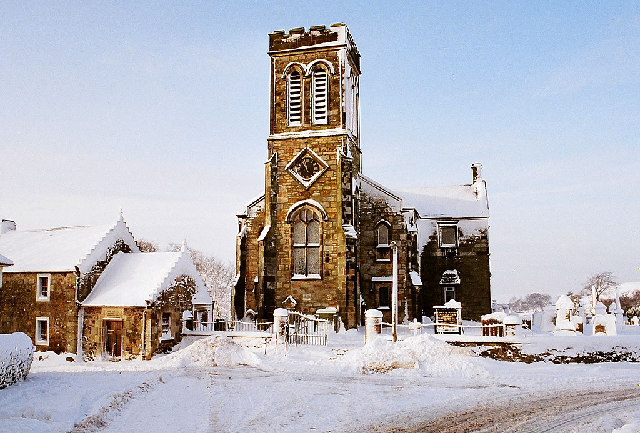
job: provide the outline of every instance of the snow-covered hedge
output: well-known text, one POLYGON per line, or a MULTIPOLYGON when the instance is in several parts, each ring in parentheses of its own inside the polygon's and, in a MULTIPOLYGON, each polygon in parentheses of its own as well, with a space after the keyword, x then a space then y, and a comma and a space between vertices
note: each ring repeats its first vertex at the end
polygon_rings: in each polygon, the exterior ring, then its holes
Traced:
POLYGON ((0 389, 4 388, 13 384, 26 378, 29 372, 33 358, 34 347, 30 338, 24 333, 17 332, 12 334, 0 334, 0 389))

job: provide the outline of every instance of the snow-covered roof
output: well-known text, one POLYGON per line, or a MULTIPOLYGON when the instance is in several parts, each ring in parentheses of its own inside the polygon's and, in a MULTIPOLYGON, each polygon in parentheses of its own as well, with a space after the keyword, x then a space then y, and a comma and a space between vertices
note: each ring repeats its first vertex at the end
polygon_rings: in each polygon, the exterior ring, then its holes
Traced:
POLYGON ((385 200, 390 207, 395 211, 400 211, 402 208, 402 197, 369 178, 363 175, 359 175, 357 180, 360 188, 361 193, 380 199, 385 200))
POLYGON ((508 315, 504 312, 492 312, 494 313, 486 314, 481 316, 481 321, 495 320, 499 322, 503 322, 508 315))
POLYGON ((188 252, 184 250, 177 252, 134 253, 134 254, 119 253, 114 257, 99 278, 92 292, 83 303, 83 306, 147 306, 147 301, 154 302, 161 293, 172 286, 177 278, 183 275, 193 278, 196 284, 196 293, 193 298, 193 304, 211 304, 211 299, 206 287, 188 252))
POLYGON ((406 189, 395 192, 403 198, 404 207, 416 208, 421 218, 489 218, 489 208, 485 181, 481 179, 472 184, 434 187, 426 187, 406 189))
POLYGON ((257 216, 260 211, 264 210, 265 200, 265 196, 263 192, 262 194, 256 197, 246 204, 244 208, 237 213, 237 216, 246 216, 251 218, 257 216))
POLYGON ((77 266, 82 273, 88 272, 97 261, 104 260, 109 249, 119 239, 123 240, 135 253, 139 250, 132 235, 122 217, 114 224, 105 226, 84 226, 62 227, 38 230, 11 230, 0 235, 0 251, 12 258, 14 265, 6 269, 6 273, 29 272, 51 272, 74 271, 77 266))
POLYGON ((462 304, 460 302, 456 301, 453 299, 452 299, 448 301, 442 306, 435 306, 432 308, 453 308, 460 309, 462 308, 462 304))
POLYGON ((0 267, 7 266, 11 266, 13 265, 13 261, 12 261, 6 257, 1 254, 0 255, 0 267))

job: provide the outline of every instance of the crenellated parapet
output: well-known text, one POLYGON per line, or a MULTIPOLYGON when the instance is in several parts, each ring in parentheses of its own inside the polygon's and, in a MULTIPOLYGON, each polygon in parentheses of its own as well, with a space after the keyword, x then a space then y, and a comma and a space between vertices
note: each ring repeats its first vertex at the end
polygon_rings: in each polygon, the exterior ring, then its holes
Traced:
POLYGON ((327 27, 323 25, 310 27, 308 31, 303 27, 293 28, 287 33, 283 30, 275 31, 269 34, 269 50, 270 54, 277 52, 303 49, 329 47, 346 47, 349 54, 358 70, 360 69, 360 54, 350 34, 347 26, 343 23, 337 23, 327 27))

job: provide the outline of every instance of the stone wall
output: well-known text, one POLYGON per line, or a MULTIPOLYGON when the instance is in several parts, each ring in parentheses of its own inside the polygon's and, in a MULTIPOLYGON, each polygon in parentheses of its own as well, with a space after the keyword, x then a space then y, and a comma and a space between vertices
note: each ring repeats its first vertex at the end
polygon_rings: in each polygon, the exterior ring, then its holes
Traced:
MULTIPOLYGON (((373 308, 379 309, 378 285, 387 285, 391 290, 392 282, 378 283, 372 282, 373 277, 379 277, 392 276, 393 267, 391 251, 389 254, 390 260, 386 261, 377 260, 376 252, 377 238, 377 225, 382 219, 390 224, 390 241, 395 241, 398 247, 398 314, 400 322, 405 319, 405 309, 409 315, 406 320, 412 320, 416 315, 416 290, 411 283, 409 276, 409 270, 416 270, 415 255, 411 253, 415 248, 415 237, 407 230, 403 215, 393 211, 383 199, 371 197, 361 192, 360 202, 359 223, 360 233, 359 237, 361 293, 365 303, 363 310, 373 308)), ((382 308, 384 321, 391 321, 391 309, 382 308)))
POLYGON ((77 309, 75 299, 76 275, 72 272, 45 273, 50 275, 50 299, 46 301, 36 301, 37 287, 37 273, 16 273, 4 272, 3 277, 3 284, 0 290, 0 333, 23 332, 32 338, 37 350, 75 353, 77 337, 77 309), (35 336, 36 328, 36 317, 49 317, 49 345, 36 344, 35 336))
POLYGON ((275 304, 279 305, 287 296, 292 295, 298 302, 298 308, 305 313, 314 313, 316 309, 334 306, 342 310, 346 309, 346 241, 342 224, 342 183, 341 168, 338 158, 336 137, 313 137, 305 140, 291 139, 273 141, 272 146, 278 153, 278 192, 275 228, 274 233, 276 249, 278 256, 275 283, 275 304), (326 213, 326 218, 321 223, 321 280, 292 280, 292 226, 286 219, 287 214, 294 204, 303 200, 312 200, 318 202, 326 213), (310 147, 329 167, 308 189, 284 168, 305 146, 310 147))
MULTIPOLYGON (((104 351, 105 337, 105 319, 116 320, 122 321, 122 357, 125 359, 132 359, 142 354, 142 342, 143 320, 146 314, 144 307, 84 307, 83 340, 83 353, 85 360, 94 360, 107 355, 104 351)), ((151 322, 148 317, 147 323, 151 322)))

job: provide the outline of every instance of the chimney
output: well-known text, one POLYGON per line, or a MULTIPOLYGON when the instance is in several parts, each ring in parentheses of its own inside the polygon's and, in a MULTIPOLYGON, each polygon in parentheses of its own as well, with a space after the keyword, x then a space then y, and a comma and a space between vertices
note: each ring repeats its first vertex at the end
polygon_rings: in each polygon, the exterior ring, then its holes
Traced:
POLYGON ((471 165, 472 173, 472 183, 476 183, 478 181, 482 179, 482 164, 480 163, 474 163, 471 165))
POLYGON ((10 231, 15 231, 16 229, 16 224, 13 220, 2 219, 2 222, 0 228, 0 234, 2 234, 6 233, 10 231))

